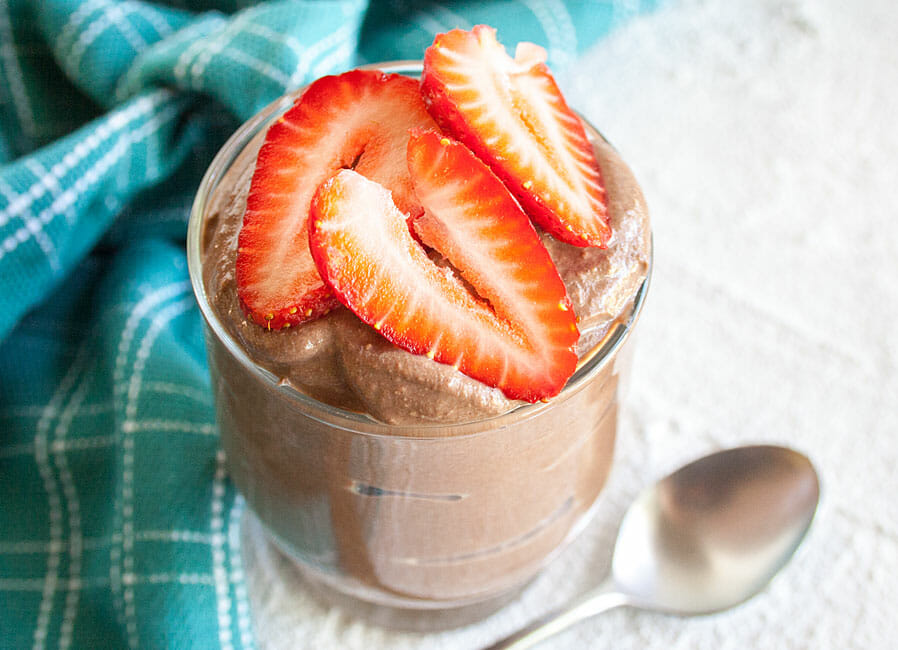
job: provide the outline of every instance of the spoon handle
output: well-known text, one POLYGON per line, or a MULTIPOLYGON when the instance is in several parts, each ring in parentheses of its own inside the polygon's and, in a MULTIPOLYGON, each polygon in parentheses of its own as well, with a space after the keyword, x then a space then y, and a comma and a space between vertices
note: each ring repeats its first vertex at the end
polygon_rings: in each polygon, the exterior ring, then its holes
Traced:
POLYGON ((559 609, 554 610, 515 633, 489 646, 486 650, 524 650, 566 629, 574 624, 603 612, 629 603, 628 597, 618 591, 612 579, 608 578, 596 588, 588 592, 571 604, 559 609))

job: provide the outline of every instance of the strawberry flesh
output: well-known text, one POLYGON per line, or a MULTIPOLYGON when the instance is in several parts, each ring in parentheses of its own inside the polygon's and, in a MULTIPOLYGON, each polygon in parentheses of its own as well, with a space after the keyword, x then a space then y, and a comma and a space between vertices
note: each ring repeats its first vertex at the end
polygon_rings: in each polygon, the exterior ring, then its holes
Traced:
POLYGON ((320 186, 311 205, 310 249, 320 272, 339 300, 391 342, 413 353, 424 354, 490 386, 499 388, 508 397, 532 402, 558 394, 578 362, 573 349, 579 336, 565 287, 532 225, 500 180, 464 146, 433 131, 415 133, 408 144, 408 162, 415 189, 426 211, 413 221, 419 237, 455 265, 465 281, 434 263, 409 231, 405 215, 397 208, 386 189, 350 170, 341 171, 320 186))
POLYGON ((513 60, 497 40, 493 28, 479 24, 469 32, 457 29, 437 36, 425 54, 421 88, 428 109, 442 129, 467 145, 501 178, 535 222, 559 240, 578 246, 606 247, 611 235, 604 187, 599 167, 581 121, 567 105, 545 63, 545 50, 531 43, 520 43, 513 60))
POLYGON ((270 127, 258 155, 238 243, 236 270, 237 291, 247 318, 270 329, 279 329, 320 317, 340 304, 322 281, 309 251, 308 236, 309 205, 317 187, 338 169, 349 168, 389 189, 399 208, 413 216, 421 212, 409 179, 405 154, 409 128, 435 126, 424 107, 416 80, 399 75, 357 70, 337 76, 324 77, 311 84, 288 111, 270 127))

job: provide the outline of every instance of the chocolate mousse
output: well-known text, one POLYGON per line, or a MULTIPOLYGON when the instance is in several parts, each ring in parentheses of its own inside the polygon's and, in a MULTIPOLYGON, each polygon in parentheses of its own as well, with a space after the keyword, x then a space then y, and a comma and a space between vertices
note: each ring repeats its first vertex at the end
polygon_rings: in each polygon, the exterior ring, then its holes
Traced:
MULTIPOLYGON (((209 300, 222 323, 255 363, 271 371, 284 383, 327 404, 367 414, 377 420, 392 424, 465 422, 505 413, 521 403, 506 399, 500 391, 476 381, 447 366, 397 348, 344 308, 302 326, 271 332, 246 319, 238 301, 235 276, 237 241, 258 150, 264 139, 264 131, 257 134, 231 166, 209 199, 202 236, 203 280, 209 300)), ((629 168, 610 145, 594 133, 592 139, 605 182, 613 236, 606 250, 568 245, 543 232, 541 236, 565 284, 579 322, 581 337, 576 349, 581 359, 589 354, 631 304, 648 271, 651 245, 649 219, 643 195, 629 168)))
MULTIPOLYGON (((229 142, 214 164, 194 213, 191 272, 207 325, 207 342, 218 420, 231 476, 271 536, 311 579, 375 604, 421 609, 454 607, 489 600, 525 583, 577 529, 605 483, 613 456, 621 375, 628 368, 631 348, 627 343, 650 266, 651 233, 644 197, 629 168, 598 133, 586 126, 605 188, 611 236, 606 248, 573 246, 537 229, 565 286, 580 329, 578 370, 557 396, 532 404, 518 401, 448 365, 398 347, 342 306, 315 320, 273 331, 248 318, 239 297, 235 270, 239 236, 255 166, 268 120, 229 142)), ((439 254, 431 253, 438 264, 447 263, 439 254)))

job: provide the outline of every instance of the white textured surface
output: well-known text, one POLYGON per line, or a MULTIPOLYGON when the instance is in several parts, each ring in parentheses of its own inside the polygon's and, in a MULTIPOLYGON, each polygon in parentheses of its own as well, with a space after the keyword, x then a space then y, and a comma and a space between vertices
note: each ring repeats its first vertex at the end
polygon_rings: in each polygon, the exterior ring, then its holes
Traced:
POLYGON ((898 641, 898 147, 898 12, 890 0, 844 3, 837 0, 734 0, 727 2, 684 0, 626 26, 586 56, 581 77, 564 81, 569 97, 622 152, 643 184, 653 214, 656 251, 654 282, 639 330, 637 354, 614 474, 604 496, 605 506, 586 532, 512 605, 481 624, 438 635, 400 634, 377 629, 323 609, 305 594, 294 573, 266 546, 252 547, 250 586, 258 639, 262 648, 477 648, 593 585, 607 568, 614 530, 627 504, 640 488, 687 460, 717 448, 762 441, 793 445, 810 456, 822 474, 823 500, 809 538, 791 564, 758 598, 728 613, 690 620, 624 610, 610 612, 546 642, 545 648, 893 648, 898 641))

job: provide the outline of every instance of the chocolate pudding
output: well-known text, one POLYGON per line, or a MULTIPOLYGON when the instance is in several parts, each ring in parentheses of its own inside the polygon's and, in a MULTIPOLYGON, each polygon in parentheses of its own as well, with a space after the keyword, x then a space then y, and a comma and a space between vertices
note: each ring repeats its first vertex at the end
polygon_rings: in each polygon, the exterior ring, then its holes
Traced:
POLYGON ((621 376, 630 361, 628 339, 646 288, 651 252, 650 226, 643 196, 629 168, 599 135, 587 126, 606 185, 613 236, 607 249, 577 248, 542 235, 580 319, 579 368, 559 395, 545 403, 520 403, 448 366, 397 348, 344 308, 290 330, 268 331, 243 317, 235 283, 236 244, 256 155, 269 121, 292 102, 285 97, 234 135, 210 168, 194 207, 188 246, 195 291, 207 322, 207 343, 219 424, 232 478, 273 538, 309 576, 340 591, 379 604, 421 609, 453 607, 490 599, 527 582, 576 529, 596 499, 611 469, 621 376))

